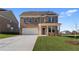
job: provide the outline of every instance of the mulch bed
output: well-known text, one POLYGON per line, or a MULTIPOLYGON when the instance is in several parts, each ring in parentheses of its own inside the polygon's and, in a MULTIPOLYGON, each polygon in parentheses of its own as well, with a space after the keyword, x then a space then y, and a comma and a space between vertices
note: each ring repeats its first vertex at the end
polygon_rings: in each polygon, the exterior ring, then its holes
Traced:
POLYGON ((74 40, 70 41, 66 41, 64 42, 68 44, 79 45, 79 41, 75 41, 74 40))

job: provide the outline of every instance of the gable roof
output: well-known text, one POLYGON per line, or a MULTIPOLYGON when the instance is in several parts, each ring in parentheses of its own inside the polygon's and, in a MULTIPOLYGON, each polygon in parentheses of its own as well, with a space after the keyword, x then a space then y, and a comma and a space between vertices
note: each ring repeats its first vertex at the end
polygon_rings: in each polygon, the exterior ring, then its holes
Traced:
POLYGON ((27 11, 29 12, 24 12, 19 16, 29 16, 29 15, 31 16, 34 15, 32 16, 37 15, 41 16, 46 15, 59 15, 57 13, 48 11, 27 11))
POLYGON ((0 16, 1 16, 9 20, 13 20, 14 22, 18 22, 12 11, 3 9, 0 8, 0 16))
POLYGON ((0 11, 8 11, 6 9, 0 8, 0 11))

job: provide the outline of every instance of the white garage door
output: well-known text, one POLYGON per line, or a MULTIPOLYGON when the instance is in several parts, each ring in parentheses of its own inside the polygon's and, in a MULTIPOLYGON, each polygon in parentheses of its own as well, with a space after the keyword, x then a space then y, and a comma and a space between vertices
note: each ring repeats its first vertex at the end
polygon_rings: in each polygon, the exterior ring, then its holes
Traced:
POLYGON ((33 34, 34 35, 38 34, 38 28, 23 28, 22 30, 22 34, 32 35, 33 34))

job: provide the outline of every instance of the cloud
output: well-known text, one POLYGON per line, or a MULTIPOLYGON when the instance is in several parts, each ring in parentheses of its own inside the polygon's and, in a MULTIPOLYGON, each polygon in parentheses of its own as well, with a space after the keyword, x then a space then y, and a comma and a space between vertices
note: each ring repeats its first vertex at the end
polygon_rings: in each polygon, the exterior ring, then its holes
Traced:
POLYGON ((66 11, 67 16, 71 16, 79 10, 75 9, 72 9, 74 10, 70 10, 66 11))
POLYGON ((68 10, 64 12, 61 12, 59 18, 61 18, 67 16, 71 16, 75 14, 78 10, 76 9, 71 9, 73 10, 68 10))
POLYGON ((64 12, 61 12, 59 16, 59 18, 63 18, 65 14, 64 12))
POLYGON ((59 18, 63 18, 64 16, 63 15, 59 15, 59 18))

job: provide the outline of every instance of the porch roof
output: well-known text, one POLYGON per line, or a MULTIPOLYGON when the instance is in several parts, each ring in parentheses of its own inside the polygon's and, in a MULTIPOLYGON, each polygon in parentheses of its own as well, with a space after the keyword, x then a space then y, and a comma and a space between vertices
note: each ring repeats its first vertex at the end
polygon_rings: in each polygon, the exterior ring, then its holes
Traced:
POLYGON ((60 23, 40 23, 39 26, 60 26, 62 24, 60 23))

